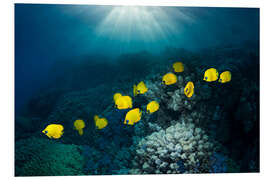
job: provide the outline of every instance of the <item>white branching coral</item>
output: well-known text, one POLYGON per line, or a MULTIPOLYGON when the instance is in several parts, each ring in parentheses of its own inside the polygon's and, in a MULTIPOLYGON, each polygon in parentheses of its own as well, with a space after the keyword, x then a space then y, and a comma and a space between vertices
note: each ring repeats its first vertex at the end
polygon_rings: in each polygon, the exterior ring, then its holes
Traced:
POLYGON ((133 166, 136 168, 130 170, 130 174, 144 174, 175 173, 187 173, 204 172, 208 172, 208 161, 209 157, 212 153, 213 143, 209 142, 209 138, 208 137, 203 130, 199 128, 195 128, 194 124, 178 123, 174 125, 169 127, 165 130, 161 130, 153 133, 143 139, 138 143, 136 151, 136 155, 133 162, 133 166), (179 167, 179 162, 181 161, 184 167, 179 167))

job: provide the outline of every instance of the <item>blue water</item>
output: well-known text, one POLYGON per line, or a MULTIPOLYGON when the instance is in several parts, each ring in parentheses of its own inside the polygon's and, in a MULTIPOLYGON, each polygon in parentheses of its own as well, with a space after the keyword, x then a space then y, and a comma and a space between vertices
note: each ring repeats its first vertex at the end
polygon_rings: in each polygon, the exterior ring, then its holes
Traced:
POLYGON ((259 172, 259 23, 259 8, 174 7, 71 5, 29 4, 15 4, 15 176, 22 176, 136 174, 185 173, 259 172), (116 91, 132 97, 133 108, 139 108, 143 111, 141 120, 132 127, 123 123, 129 109, 121 110, 117 109, 113 101, 113 95, 116 91), (187 137, 195 139, 197 132, 203 132, 191 151, 185 149, 183 144, 176 142, 177 152, 170 153, 172 141, 164 135, 167 128, 173 129, 179 122, 187 137), (230 71, 233 77, 229 83, 209 82, 203 81, 204 72, 209 68, 216 68, 218 72, 230 71), (180 60, 184 65, 184 71, 180 73, 175 72, 178 78, 175 84, 168 86, 161 83, 164 74, 173 71, 172 64, 180 60), (157 148, 152 151, 159 153, 157 158, 150 153, 152 146, 142 141, 156 133, 163 134, 159 140, 169 157, 165 157, 157 148), (49 139, 42 131, 48 124, 60 124, 64 126, 64 134, 58 139, 49 139), (133 85, 143 81, 148 85, 148 91, 135 97, 133 93, 133 85), (102 130, 96 128, 93 119, 94 114, 108 119, 108 125, 102 130), (148 115, 145 110, 148 103, 154 100, 160 103, 159 111, 148 115), (84 134, 80 137, 72 122, 81 118, 85 123, 84 134), (195 84, 193 97, 188 98, 182 91, 190 80, 195 84), (214 144, 214 148, 209 148, 208 144, 214 144), (203 151, 199 143, 203 142, 203 151), (183 124, 194 124, 187 127, 183 124))
MULTIPOLYGON (((197 50, 203 48, 235 42, 239 42, 247 40, 259 40, 258 20, 259 16, 259 10, 250 8, 209 8, 187 7, 136 7, 137 9, 123 12, 124 14, 119 17, 122 10, 121 7, 107 6, 67 5, 57 5, 15 4, 15 55, 16 59, 15 64, 16 72, 15 76, 16 86, 16 109, 19 110, 22 106, 30 97, 34 93, 49 79, 55 75, 49 70, 56 61, 73 57, 78 57, 91 54, 104 54, 112 59, 120 54, 130 52, 137 52, 145 50, 155 54, 158 54, 167 47, 183 47, 190 50, 197 50), (116 21, 120 26, 113 25, 116 21)), ((80 61, 80 57, 73 60, 80 61)))

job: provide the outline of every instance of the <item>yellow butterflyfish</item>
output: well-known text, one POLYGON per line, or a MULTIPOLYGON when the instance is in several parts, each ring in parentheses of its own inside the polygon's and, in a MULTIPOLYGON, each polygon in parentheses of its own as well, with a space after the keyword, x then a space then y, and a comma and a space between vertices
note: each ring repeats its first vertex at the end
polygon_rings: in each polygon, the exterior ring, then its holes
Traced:
POLYGON ((83 128, 85 128, 85 124, 84 121, 79 119, 79 120, 74 121, 74 127, 78 132, 81 137, 83 134, 83 128))
POLYGON ((131 110, 126 114, 124 122, 124 124, 133 125, 139 121, 140 121, 142 114, 142 113, 139 108, 136 108, 131 110))
POLYGON ((163 83, 167 85, 171 85, 176 83, 177 82, 177 78, 175 74, 171 73, 168 73, 164 75, 162 79, 162 83, 163 83))
POLYGON ((137 84, 139 85, 133 85, 133 92, 134 96, 138 95, 139 94, 143 94, 147 92, 148 90, 148 89, 144 82, 142 81, 137 84))
POLYGON ((184 93, 188 98, 192 97, 192 96, 194 93, 194 86, 193 82, 189 81, 185 87, 184 89, 184 93))
POLYGON ((108 124, 108 122, 106 118, 100 118, 99 116, 95 115, 94 118, 95 125, 97 129, 101 129, 105 128, 108 124))
POLYGON ((231 72, 229 71, 225 71, 220 74, 219 82, 224 83, 230 82, 231 80, 231 72))
POLYGON ((58 139, 62 136, 64 128, 61 124, 51 124, 47 126, 42 132, 43 133, 49 137, 50 138, 58 139))
POLYGON ((183 72, 184 70, 184 66, 182 62, 176 62, 173 64, 173 68, 175 72, 183 72))
POLYGON ((137 90, 138 94, 143 94, 147 92, 148 90, 148 89, 143 81, 141 81, 137 86, 137 90))
POLYGON ((125 109, 132 108, 132 98, 129 96, 122 96, 118 98, 117 98, 115 102, 116 107, 119 109, 125 109))
POLYGON ((151 114, 152 113, 156 112, 159 108, 159 103, 156 101, 151 101, 151 102, 147 104, 147 112, 151 114))
POLYGON ((218 78, 219 73, 218 72, 215 68, 211 68, 209 69, 208 69, 205 71, 203 80, 207 81, 208 82, 216 81, 218 78))

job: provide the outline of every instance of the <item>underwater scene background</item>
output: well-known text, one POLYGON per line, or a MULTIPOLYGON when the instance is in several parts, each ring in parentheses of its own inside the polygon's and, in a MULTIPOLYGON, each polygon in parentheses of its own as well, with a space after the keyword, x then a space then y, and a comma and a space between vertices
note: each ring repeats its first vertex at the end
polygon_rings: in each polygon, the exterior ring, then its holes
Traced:
POLYGON ((259 8, 252 8, 168 7, 134 6, 55 5, 43 4, 15 4, 15 176, 99 175, 126 174, 159 174, 259 172, 259 8), (231 76, 224 84, 221 78, 224 71, 229 71, 231 76), (181 61, 181 70, 177 71, 174 64, 181 61), (209 72, 210 67, 218 73, 209 72), (171 72, 172 76, 164 76, 171 72), (152 100, 156 103, 149 105, 152 100))

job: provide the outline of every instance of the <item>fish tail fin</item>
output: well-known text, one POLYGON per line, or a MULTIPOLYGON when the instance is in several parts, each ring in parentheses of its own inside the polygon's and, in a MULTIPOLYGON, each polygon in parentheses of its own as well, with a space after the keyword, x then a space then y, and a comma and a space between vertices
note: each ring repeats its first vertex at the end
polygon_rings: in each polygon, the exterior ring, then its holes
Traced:
POLYGON ((83 129, 79 129, 78 131, 80 136, 84 135, 83 134, 83 129))
POLYGON ((133 91, 134 97, 137 96, 137 86, 135 84, 133 87, 133 91))

